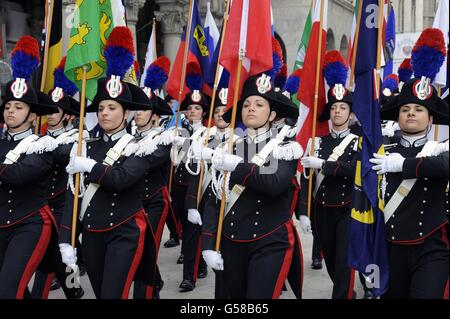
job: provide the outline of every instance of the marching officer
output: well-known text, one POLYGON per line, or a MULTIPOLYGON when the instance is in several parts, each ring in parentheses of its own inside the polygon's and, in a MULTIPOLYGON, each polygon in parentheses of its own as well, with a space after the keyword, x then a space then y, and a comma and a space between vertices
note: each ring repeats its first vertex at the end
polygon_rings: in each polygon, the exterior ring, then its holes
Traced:
MULTIPOLYGON (((347 77, 348 68, 338 51, 331 51, 326 54, 324 64, 324 74, 330 88, 328 92, 328 101, 318 119, 320 121, 326 121, 331 120, 332 128, 329 135, 315 138, 315 153, 310 155, 312 146, 310 140, 307 148, 307 152, 301 161, 304 168, 312 169, 314 173, 313 180, 313 195, 312 207, 314 219, 314 227, 321 246, 328 273, 333 283, 332 299, 353 299, 353 291, 354 271, 347 266, 347 254, 349 230, 350 208, 356 163, 356 156, 358 136, 351 133, 349 127, 349 121, 353 115, 351 111, 352 99, 352 93, 344 87, 347 77)), ((310 224, 307 215, 308 181, 304 172, 301 182, 301 191, 298 210, 300 215, 300 224, 302 228, 308 228, 310 224)))
MULTIPOLYGON (((228 155, 221 147, 215 151, 212 160, 213 169, 221 172, 217 181, 224 180, 230 192, 223 222, 221 254, 214 250, 220 202, 222 183, 213 181, 213 190, 217 195, 217 199, 213 198, 206 203, 204 220, 211 220, 204 224, 203 237, 203 257, 208 265, 216 270, 223 270, 223 281, 225 292, 229 298, 278 298, 289 272, 294 248, 294 227, 292 222, 290 209, 291 201, 290 190, 292 179, 295 175, 298 159, 302 154, 302 150, 298 142, 284 142, 280 139, 276 139, 277 129, 271 130, 271 124, 276 117, 298 118, 298 109, 277 99, 270 77, 263 73, 249 78, 244 84, 242 97, 238 105, 237 121, 243 122, 247 128, 247 136, 234 144, 234 155, 228 155), (223 171, 230 172, 229 178, 224 178, 223 171)), ((231 109, 223 117, 225 121, 230 122, 231 109)))
MULTIPOLYGON (((76 156, 76 143, 72 149, 70 161, 66 169, 70 175, 80 172, 88 174, 85 180, 86 188, 80 204, 79 220, 82 221, 82 242, 85 265, 92 287, 97 298, 105 299, 128 298, 131 284, 136 276, 150 286, 153 282, 154 276, 152 269, 154 263, 149 252, 154 244, 154 239, 151 228, 144 210, 141 196, 143 181, 142 177, 158 156, 156 147, 152 149, 155 153, 154 158, 149 150, 142 156, 135 156, 136 147, 132 142, 134 138, 125 131, 130 110, 149 109, 148 98, 142 90, 121 80, 134 61, 131 31, 125 27, 117 27, 112 30, 105 48, 109 77, 98 80, 98 91, 91 104, 87 107, 86 112, 97 112, 100 126, 104 131, 103 136, 88 143, 83 157, 76 156)), ((76 268, 76 252, 71 244, 73 196, 66 196, 65 210, 61 227, 60 246, 63 262, 71 268, 76 268)))
POLYGON ((197 278, 203 278, 207 276, 207 268, 205 263, 199 256, 196 235, 199 231, 196 225, 189 221, 189 215, 188 211, 191 207, 186 204, 186 197, 188 193, 189 185, 193 184, 193 176, 199 174, 200 170, 200 166, 192 163, 193 157, 189 151, 191 143, 200 142, 202 137, 206 130, 202 122, 209 115, 210 101, 208 96, 201 91, 203 84, 198 75, 198 71, 195 66, 191 65, 187 69, 186 83, 191 92, 187 94, 180 106, 180 111, 186 111, 186 118, 189 122, 189 128, 183 132, 188 132, 190 138, 182 137, 175 137, 174 144, 181 147, 181 150, 178 156, 181 160, 174 174, 174 184, 172 188, 172 202, 174 209, 182 222, 183 236, 182 247, 181 251, 183 266, 183 279, 179 287, 181 292, 186 292, 194 289, 197 278), (180 154, 185 153, 184 158, 180 154))
MULTIPOLYGON (((54 157, 53 164, 50 173, 46 179, 46 184, 48 204, 59 229, 64 208, 65 196, 68 181, 65 169, 69 161, 69 156, 72 145, 76 140, 78 136, 78 129, 74 129, 71 123, 79 116, 80 108, 79 103, 72 97, 77 91, 77 87, 64 76, 64 69, 66 58, 64 57, 59 65, 54 71, 55 83, 55 87, 49 94, 58 108, 57 113, 47 115, 47 135, 52 137, 57 142, 58 146, 53 153, 54 157)), ((46 299, 48 298, 49 289, 48 285, 52 283, 52 277, 54 284, 56 281, 56 287, 61 286, 67 298, 71 298, 80 299, 84 293, 82 287, 77 287, 69 288, 66 284, 66 278, 68 274, 65 270, 66 268, 62 262, 57 242, 54 242, 54 247, 49 248, 48 254, 55 254, 54 258, 56 277, 54 277, 54 273, 46 274, 39 271, 36 273, 32 293, 33 298, 46 299)), ((85 138, 89 136, 87 131, 84 132, 85 138)), ((50 288, 54 289, 54 285, 50 288)))
MULTIPOLYGON (((168 214, 171 210, 170 205, 170 199, 167 186, 169 173, 170 157, 171 132, 166 131, 155 123, 155 116, 158 118, 162 116, 172 116, 173 113, 169 105, 161 98, 157 94, 164 84, 167 79, 167 75, 170 68, 170 62, 167 57, 161 56, 156 61, 151 64, 147 70, 143 91, 148 95, 148 103, 152 106, 152 110, 143 110, 136 112, 134 117, 137 128, 135 136, 137 141, 143 144, 153 143, 158 144, 160 149, 158 159, 159 163, 153 163, 152 168, 145 173, 144 180, 144 190, 142 196, 143 204, 155 238, 155 248, 151 250, 154 255, 153 259, 156 263, 162 235, 168 214), (165 75, 163 78, 161 74, 165 75)), ((159 293, 162 288, 164 283, 159 272, 159 267, 155 264, 155 279, 153 284, 147 287, 140 282, 135 281, 133 298, 153 298, 159 299, 159 293)))
POLYGON ((33 274, 44 261, 44 257, 50 242, 55 239, 56 225, 47 203, 44 180, 52 166, 53 150, 57 147, 54 139, 48 136, 40 137, 33 134, 32 125, 37 116, 55 113, 57 109, 50 98, 41 92, 36 92, 28 82, 39 62, 39 46, 36 40, 29 36, 24 36, 19 39, 11 55, 14 80, 7 83, 4 100, 0 108, 0 122, 4 122, 8 127, 5 138, 0 141, 0 285, 0 299, 22 299, 29 295, 27 285, 33 274))
POLYGON ((374 154, 374 158, 370 160, 374 165, 372 169, 383 175, 386 180, 386 189, 382 190, 385 203, 384 213, 385 217, 389 259, 389 287, 387 292, 382 298, 391 299, 408 298, 429 299, 448 298, 449 258, 448 236, 446 226, 448 222, 445 211, 445 193, 449 176, 449 164, 448 141, 441 143, 426 140, 432 124, 448 125, 449 117, 449 106, 437 96, 437 90, 430 84, 441 66, 445 56, 445 44, 442 32, 438 29, 426 29, 422 33, 412 51, 412 63, 415 77, 404 83, 400 95, 393 98, 381 108, 381 115, 384 120, 398 121, 401 132, 401 137, 398 143, 389 148, 387 155, 374 154), (426 54, 428 63, 423 63, 423 59, 426 54))

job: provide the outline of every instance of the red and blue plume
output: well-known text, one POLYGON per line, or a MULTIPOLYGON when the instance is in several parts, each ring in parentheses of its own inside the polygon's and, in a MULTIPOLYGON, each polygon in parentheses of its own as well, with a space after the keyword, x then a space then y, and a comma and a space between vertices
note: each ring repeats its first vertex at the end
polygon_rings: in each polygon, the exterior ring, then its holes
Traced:
POLYGON ((218 86, 218 90, 220 90, 224 88, 228 88, 229 84, 230 74, 226 69, 223 69, 220 80, 219 81, 218 86))
POLYGON ((441 30, 436 28, 426 28, 421 34, 412 51, 411 62, 415 77, 418 78, 425 76, 433 81, 436 75, 439 71, 445 60, 446 54, 447 54, 444 36, 441 30))
POLYGON ((383 89, 388 89, 392 92, 394 92, 398 90, 399 84, 399 77, 395 74, 391 74, 384 78, 384 80, 382 86, 383 89))
POLYGON ((133 64, 133 68, 135 73, 137 82, 139 82, 141 74, 140 73, 140 65, 138 61, 136 59, 133 64))
POLYGON ((107 40, 105 48, 104 55, 107 63, 107 67, 106 74, 108 78, 112 75, 119 76, 123 79, 127 71, 130 69, 134 62, 134 48, 132 34, 129 28, 122 26, 118 26, 113 29, 110 34, 107 40))
POLYGON ((161 56, 154 61, 147 69, 146 74, 144 81, 144 86, 153 89, 151 90, 156 90, 161 88, 167 80, 170 69, 170 60, 165 56, 161 56))
POLYGON ((286 82, 286 84, 284 88, 284 91, 286 91, 290 93, 291 95, 294 94, 298 93, 301 78, 302 70, 303 69, 299 68, 290 75, 286 82))
POLYGON ((400 65, 398 69, 398 71, 399 81, 404 82, 408 81, 411 78, 413 71, 410 58, 406 58, 400 65))
POLYGON ((287 65, 285 64, 284 63, 279 73, 275 78, 274 85, 275 83, 275 87, 282 89, 283 89, 286 83, 287 77, 287 65))
POLYGON ((345 61, 339 51, 335 50, 327 52, 325 56, 323 70, 323 74, 328 85, 332 87, 336 84, 341 84, 345 86, 347 79, 348 69, 349 69, 345 61))
POLYGON ((271 78, 274 82, 276 77, 280 72, 284 63, 283 58, 283 54, 281 46, 277 39, 273 37, 272 39, 273 59, 273 65, 272 69, 266 72, 271 78))
POLYGON ((201 91, 203 86, 202 74, 199 65, 196 63, 190 63, 187 65, 186 72, 186 84, 190 91, 198 90, 201 91))
POLYGON ((71 96, 74 96, 78 91, 78 90, 74 83, 72 82, 65 76, 64 71, 65 66, 66 62, 66 57, 64 56, 57 67, 55 69, 53 73, 54 77, 54 87, 58 87, 62 89, 65 93, 71 96))
POLYGON ((40 60, 39 55, 39 47, 38 43, 36 39, 30 36, 22 36, 18 41, 14 49, 11 54, 11 65, 13 72, 13 78, 23 78, 29 80, 34 72, 38 65, 40 60))

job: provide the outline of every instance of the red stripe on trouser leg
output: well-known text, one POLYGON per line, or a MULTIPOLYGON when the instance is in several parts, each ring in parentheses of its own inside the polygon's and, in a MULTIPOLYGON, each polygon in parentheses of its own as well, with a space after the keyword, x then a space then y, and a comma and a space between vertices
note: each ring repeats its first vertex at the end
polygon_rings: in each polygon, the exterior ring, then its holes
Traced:
POLYGON ((447 281, 444 292, 443 299, 449 299, 449 280, 447 280, 447 281))
POLYGON ((37 244, 27 264, 20 280, 16 296, 16 299, 23 299, 25 289, 33 274, 34 274, 46 252, 51 237, 52 225, 52 221, 50 217, 50 212, 48 206, 45 206, 39 210, 40 215, 43 221, 41 234, 37 244))
POLYGON ((353 299, 354 285, 355 275, 355 271, 356 270, 352 269, 350 275, 349 287, 348 290, 347 295, 347 299, 353 299))
POLYGON ((300 261, 301 263, 301 281, 300 285, 301 289, 303 288, 304 274, 304 266, 303 257, 302 246, 300 238, 297 231, 295 229, 294 234, 298 241, 300 261))
POLYGON ((202 244, 201 236, 200 236, 197 243, 195 258, 194 268, 193 279, 195 283, 197 281, 199 262, 200 264, 201 252, 201 242, 202 244))
POLYGON ((275 286, 275 288, 272 295, 272 299, 278 299, 281 294, 282 288, 287 278, 292 260, 293 253, 294 247, 294 236, 291 223, 287 223, 285 226, 288 232, 289 248, 286 250, 284 258, 275 286))
POLYGON ((169 191, 167 187, 164 187, 162 190, 164 198, 166 199, 169 205, 169 209, 175 225, 178 237, 180 240, 181 236, 182 226, 180 221, 179 221, 175 215, 175 213, 172 204, 171 205, 170 195, 169 191))
POLYGON ((147 224, 145 214, 142 210, 136 215, 135 220, 137 226, 139 230, 139 237, 135 253, 125 284, 122 294, 121 299, 128 299, 130 287, 133 280, 143 253, 144 245, 145 233, 147 224))
POLYGON ((55 276, 55 273, 50 273, 52 274, 48 274, 45 282, 43 292, 41 298, 44 299, 48 299, 49 294, 52 283, 55 276))

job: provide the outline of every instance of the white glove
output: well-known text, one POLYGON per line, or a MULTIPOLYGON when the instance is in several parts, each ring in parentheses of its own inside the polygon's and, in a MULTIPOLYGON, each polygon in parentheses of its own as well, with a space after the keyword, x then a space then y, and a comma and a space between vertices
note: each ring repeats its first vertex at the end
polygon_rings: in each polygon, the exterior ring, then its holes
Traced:
POLYGON ((381 155, 374 153, 374 158, 368 160, 375 165, 371 168, 376 171, 378 175, 387 173, 388 172, 401 172, 403 168, 403 164, 405 159, 403 156, 398 153, 391 153, 387 156, 385 155, 381 155))
POLYGON ((241 157, 234 155, 227 154, 224 150, 220 149, 219 151, 214 152, 214 154, 212 158, 212 164, 215 169, 218 170, 231 172, 235 170, 238 164, 243 160, 241 157))
POLYGON ((449 150, 449 142, 447 139, 447 141, 440 143, 437 144, 433 151, 431 155, 433 156, 437 156, 441 154, 441 153, 448 152, 449 150))
POLYGON ((67 266, 75 271, 76 271, 77 267, 76 263, 77 261, 77 249, 72 247, 70 244, 64 243, 60 243, 59 246, 62 258, 63 263, 67 265, 67 266))
POLYGON ((196 141, 192 141, 191 146, 191 151, 195 159, 200 160, 201 158, 202 149, 204 148, 203 144, 200 142, 196 141))
POLYGON ((202 150, 201 155, 201 159, 205 161, 211 161, 212 158, 214 153, 214 149, 208 148, 209 147, 204 147, 202 150))
POLYGON ((321 169, 323 164, 326 161, 324 160, 316 157, 310 156, 306 156, 301 159, 301 163, 305 169, 306 168, 321 169))
POLYGON ((213 269, 216 270, 224 270, 224 262, 221 256, 221 254, 215 251, 211 250, 203 250, 202 253, 203 258, 208 266, 213 269))
POLYGON ((200 225, 200 226, 202 225, 202 221, 201 216, 198 210, 196 209, 188 209, 188 221, 194 224, 200 225))
POLYGON ((305 234, 307 233, 311 233, 311 225, 310 220, 307 216, 303 215, 301 215, 299 219, 299 223, 300 227, 305 234))
POLYGON ((179 136, 175 136, 174 138, 173 136, 173 145, 179 146, 183 146, 187 138, 179 136))
POLYGON ((66 168, 66 172, 69 174, 81 173, 86 172, 90 173, 93 167, 97 162, 95 160, 77 156, 72 159, 72 157, 70 161, 66 168))

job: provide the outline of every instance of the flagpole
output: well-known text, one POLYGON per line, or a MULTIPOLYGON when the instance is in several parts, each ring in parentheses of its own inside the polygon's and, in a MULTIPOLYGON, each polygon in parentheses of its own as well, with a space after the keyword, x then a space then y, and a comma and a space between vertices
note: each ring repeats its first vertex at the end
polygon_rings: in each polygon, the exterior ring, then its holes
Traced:
MULTIPOLYGON (((45 93, 47 92, 44 92, 47 74, 48 58, 48 52, 51 35, 51 29, 53 12, 54 2, 53 0, 48 0, 50 3, 50 8, 48 11, 48 5, 46 0, 46 4, 45 8, 48 14, 48 22, 47 19, 47 14, 46 17, 46 36, 44 50, 44 54, 42 72, 41 80, 40 91, 45 93)), ((35 128, 35 134, 39 136, 42 116, 39 116, 37 120, 37 124, 35 128)))
MULTIPOLYGON (((317 121, 318 95, 319 88, 320 74, 320 69, 322 61, 321 62, 322 40, 322 32, 324 9, 324 0, 321 0, 320 16, 319 27, 319 31, 320 29, 319 35, 317 59, 316 69, 315 88, 314 99, 313 118, 312 139, 311 141, 310 156, 314 156, 315 150, 315 144, 317 121)), ((314 174, 311 170, 308 187, 308 206, 307 212, 308 218, 310 218, 311 212, 311 206, 312 182, 314 174)))
MULTIPOLYGON (((219 73, 221 67, 219 62, 217 64, 213 89, 209 115, 207 128, 206 135, 204 141, 204 146, 207 146, 210 135, 210 131, 212 122, 213 112, 217 92, 218 84, 220 80, 219 73)), ((229 14, 230 0, 226 0, 226 7, 224 17, 222 32, 219 50, 218 59, 220 61, 224 41, 224 37, 227 27, 229 14)), ((204 175, 204 171, 203 160, 201 160, 201 167, 199 179, 199 183, 197 193, 197 209, 200 203, 201 197, 201 192, 203 181, 204 175)), ((232 138, 232 135, 229 136, 232 138)))
MULTIPOLYGON (((439 128, 438 125, 435 125, 434 134, 434 141, 438 141, 439 132, 439 128)), ((442 85, 438 84, 437 88, 437 92, 439 99, 441 96, 441 86, 442 85)))
MULTIPOLYGON (((236 120, 237 109, 237 105, 239 96, 239 91, 243 58, 245 53, 241 48, 239 54, 238 66, 235 85, 233 101, 232 112, 230 127, 230 137, 228 141, 227 153, 232 154, 234 141, 233 139, 236 120)), ((220 208, 219 215, 217 232, 216 237, 216 243, 215 250, 219 253, 220 247, 222 230, 223 226, 223 222, 226 200, 225 196, 226 192, 226 185, 225 181, 227 180, 229 172, 225 171, 222 186, 222 195, 220 208)))
POLYGON ((377 49, 376 74, 376 91, 377 95, 376 97, 379 101, 380 97, 380 84, 381 84, 380 80, 381 64, 382 44, 383 26, 384 2, 383 0, 378 0, 379 5, 378 26, 377 49))
POLYGON ((351 65, 349 82, 350 90, 354 91, 353 90, 354 80, 354 71, 356 63, 356 53, 359 40, 359 34, 361 18, 362 4, 363 0, 359 0, 358 6, 357 17, 357 21, 355 33, 354 43, 351 54, 352 54, 352 58, 351 65))
POLYGON ((152 26, 152 32, 154 35, 154 50, 155 58, 159 57, 157 55, 157 47, 156 30, 156 19, 157 18, 153 17, 152 26))
MULTIPOLYGON (((182 96, 184 90, 186 74, 187 60, 190 42, 190 36, 192 24, 193 6, 193 0, 189 0, 189 6, 190 8, 189 12, 186 36, 185 43, 185 48, 184 52, 183 61, 182 72, 180 82, 180 88, 178 100, 175 129, 174 132, 175 136, 178 135, 178 127, 180 120, 180 111, 182 96)), ((170 167, 169 180, 168 189, 171 194, 171 188, 173 181, 174 164, 172 159, 170 167)))
MULTIPOLYGON (((84 125, 86 90, 87 70, 87 66, 83 66, 82 79, 82 83, 80 103, 80 116, 78 136, 77 156, 81 156, 82 152, 82 142, 84 125)), ((79 192, 78 194, 80 183, 80 173, 76 173, 75 177, 74 196, 73 210, 72 219, 72 232, 71 243, 73 247, 75 247, 76 237, 76 229, 78 214, 78 208, 79 192)))

